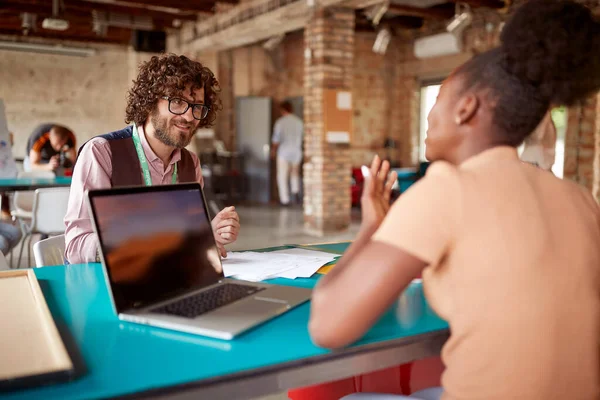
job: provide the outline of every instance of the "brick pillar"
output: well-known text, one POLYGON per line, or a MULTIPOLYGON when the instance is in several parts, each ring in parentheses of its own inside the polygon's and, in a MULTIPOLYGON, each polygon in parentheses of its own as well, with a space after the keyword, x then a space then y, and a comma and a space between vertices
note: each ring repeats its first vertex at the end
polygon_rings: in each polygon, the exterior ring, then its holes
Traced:
POLYGON ((418 164, 419 140, 420 106, 420 88, 414 70, 407 70, 406 65, 415 59, 412 50, 412 41, 405 39, 406 43, 401 43, 394 46, 390 45, 388 49, 394 68, 393 82, 392 109, 390 115, 390 135, 399 141, 400 149, 399 156, 402 166, 406 167, 418 164))
POLYGON ((219 53, 218 58, 218 71, 215 73, 220 85, 221 91, 220 95, 223 108, 218 114, 216 124, 216 137, 224 142, 227 149, 231 151, 235 150, 235 106, 233 74, 233 56, 232 51, 228 50, 219 53))
POLYGON ((351 198, 350 194, 351 172, 350 151, 348 145, 334 145, 326 142, 323 102, 325 89, 352 90, 354 43, 354 10, 341 8, 317 9, 304 30, 305 61, 304 78, 304 118, 305 122, 304 141, 304 218, 307 231, 314 234, 321 235, 346 229, 350 223, 351 198))
POLYGON ((570 179, 586 187, 591 191, 594 183, 595 134, 597 100, 595 96, 581 102, 581 105, 573 107, 568 110, 568 122, 565 143, 565 152, 564 175, 564 179, 570 179))

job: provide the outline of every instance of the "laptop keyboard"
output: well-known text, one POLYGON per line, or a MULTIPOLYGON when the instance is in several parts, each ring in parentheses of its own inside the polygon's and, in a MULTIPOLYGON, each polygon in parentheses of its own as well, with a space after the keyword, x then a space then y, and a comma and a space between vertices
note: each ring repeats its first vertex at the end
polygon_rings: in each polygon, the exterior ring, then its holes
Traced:
POLYGON ((226 283, 207 290, 196 295, 184 298, 176 302, 151 310, 154 313, 169 314, 189 318, 194 318, 202 314, 232 303, 243 298, 264 290, 265 288, 235 284, 226 283))

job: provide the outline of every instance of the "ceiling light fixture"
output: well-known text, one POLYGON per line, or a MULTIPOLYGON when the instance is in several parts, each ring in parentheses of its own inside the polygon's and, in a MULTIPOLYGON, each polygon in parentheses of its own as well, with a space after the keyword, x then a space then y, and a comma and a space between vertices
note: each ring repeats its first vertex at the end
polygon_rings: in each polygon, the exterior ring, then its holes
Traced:
POLYGON ((36 26, 37 17, 35 14, 29 13, 23 13, 22 12, 21 17, 22 22, 21 27, 23 34, 23 35, 27 35, 33 30, 35 30, 36 26))
POLYGON ((285 37, 285 34, 281 34, 279 35, 273 36, 263 43, 263 48, 269 51, 272 51, 276 49, 285 37))
POLYGON ((456 3, 455 15, 452 20, 447 26, 446 28, 449 33, 456 35, 460 35, 464 30, 467 27, 472 23, 473 19, 473 15, 470 8, 468 4, 460 3, 456 3))
POLYGON ((60 18, 59 13, 60 15, 60 3, 59 5, 60 0, 53 0, 53 10, 51 18, 45 18, 42 22, 42 27, 43 29, 59 31, 66 31, 69 27, 69 23, 67 20, 60 18))
POLYGON ((386 52, 392 36, 390 30, 386 27, 382 27, 378 32, 374 43, 372 49, 372 51, 378 54, 384 55, 386 52))
POLYGON ((369 8, 365 11, 365 15, 370 21, 371 19, 373 26, 377 26, 389 8, 389 1, 377 4, 369 8))

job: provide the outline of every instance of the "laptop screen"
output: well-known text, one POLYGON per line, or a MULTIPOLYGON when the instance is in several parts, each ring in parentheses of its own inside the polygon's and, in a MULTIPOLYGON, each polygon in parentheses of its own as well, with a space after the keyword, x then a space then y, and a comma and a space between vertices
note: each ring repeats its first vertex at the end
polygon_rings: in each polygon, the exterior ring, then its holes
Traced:
POLYGON ((141 307, 213 284, 223 277, 221 261, 215 244, 211 226, 199 185, 176 185, 159 187, 90 192, 90 201, 117 312, 141 307))

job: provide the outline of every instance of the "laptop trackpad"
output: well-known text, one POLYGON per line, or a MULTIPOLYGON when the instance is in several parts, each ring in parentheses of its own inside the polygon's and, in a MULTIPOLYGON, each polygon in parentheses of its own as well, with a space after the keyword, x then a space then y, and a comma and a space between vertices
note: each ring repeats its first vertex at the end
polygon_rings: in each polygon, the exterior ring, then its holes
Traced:
POLYGON ((266 299, 262 300, 257 296, 255 296, 246 300, 237 302, 227 306, 218 309, 212 312, 205 314, 206 318, 217 318, 224 317, 231 321, 236 321, 240 322, 245 321, 252 321, 256 322, 257 319, 273 316, 283 313, 289 309, 288 303, 275 299, 266 299))

